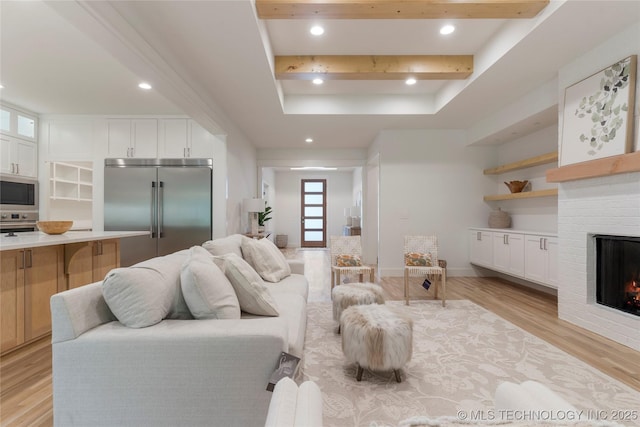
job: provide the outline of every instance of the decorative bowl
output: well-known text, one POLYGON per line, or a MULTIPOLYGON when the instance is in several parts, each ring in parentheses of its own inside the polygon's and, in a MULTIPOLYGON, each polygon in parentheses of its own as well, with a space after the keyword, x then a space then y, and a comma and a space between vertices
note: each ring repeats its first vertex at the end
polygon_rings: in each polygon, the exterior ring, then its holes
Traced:
POLYGON ((504 182, 505 184, 509 189, 511 193, 518 193, 523 191, 523 190, 529 182, 528 180, 520 181, 515 180, 508 182, 504 182))
POLYGON ((73 221, 37 221, 36 224, 39 230, 47 234, 53 235, 62 234, 69 230, 73 226, 73 221))

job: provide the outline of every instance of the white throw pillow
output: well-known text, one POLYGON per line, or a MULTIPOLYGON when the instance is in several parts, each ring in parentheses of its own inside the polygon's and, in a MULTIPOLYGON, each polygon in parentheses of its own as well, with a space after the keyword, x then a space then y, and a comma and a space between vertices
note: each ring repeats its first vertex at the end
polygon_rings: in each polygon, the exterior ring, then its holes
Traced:
POLYGON ((215 261, 225 274, 231 283, 235 291, 242 311, 256 315, 273 316, 278 316, 279 314, 277 306, 263 280, 247 262, 234 253, 230 253, 221 257, 213 257, 215 261))
POLYGON ((190 249, 189 257, 183 265, 180 276, 182 292, 187 305, 192 315, 197 319, 240 319, 240 306, 233 287, 225 275, 213 261, 211 254, 201 246, 195 246, 190 249))
POLYGON ((235 234, 226 237, 208 241, 205 242, 201 245, 214 256, 221 256, 225 255, 229 253, 234 253, 241 257, 243 256, 241 251, 241 247, 242 241, 247 237, 240 234, 235 234))
POLYGON ((278 282, 291 274, 291 269, 282 253, 269 239, 265 238, 258 240, 248 238, 243 240, 241 247, 243 255, 246 260, 265 281, 272 282, 278 282))
POLYGON ((270 403, 265 423, 265 427, 279 427, 299 425, 301 426, 304 424, 295 424, 298 387, 296 383, 289 377, 284 377, 276 383, 270 403))
POLYGON ((119 268, 111 270, 104 279, 102 286, 103 296, 110 309, 120 322, 126 326, 134 328, 140 328, 150 326, 160 322, 169 313, 175 292, 171 284, 167 282, 161 273, 154 269, 128 267, 130 268, 119 268))

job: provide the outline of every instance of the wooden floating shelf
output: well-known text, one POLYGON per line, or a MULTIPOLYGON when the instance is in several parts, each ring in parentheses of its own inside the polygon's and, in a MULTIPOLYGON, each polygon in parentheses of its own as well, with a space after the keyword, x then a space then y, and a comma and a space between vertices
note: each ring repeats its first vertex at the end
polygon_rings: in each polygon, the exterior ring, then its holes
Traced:
POLYGON ((606 176, 634 172, 640 172, 640 151, 636 152, 599 159, 568 165, 546 171, 546 178, 547 182, 562 182, 606 176))
POLYGON ((558 188, 549 189, 534 191, 515 193, 484 196, 484 201, 495 201, 506 200, 519 199, 534 198, 556 196, 558 195, 558 188))
POLYGON ((494 175, 540 165, 545 164, 557 162, 558 158, 558 151, 548 153, 538 156, 507 164, 484 170, 484 175, 494 175))

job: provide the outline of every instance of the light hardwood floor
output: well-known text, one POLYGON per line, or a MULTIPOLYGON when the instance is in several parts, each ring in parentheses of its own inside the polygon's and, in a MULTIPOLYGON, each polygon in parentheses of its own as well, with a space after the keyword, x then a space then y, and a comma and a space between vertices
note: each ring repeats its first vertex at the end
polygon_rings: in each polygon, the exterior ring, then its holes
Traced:
MULTIPOLYGON (((469 299, 527 331, 556 346, 640 392, 640 353, 610 340, 558 319, 556 298, 506 281, 494 278, 451 277, 447 284, 447 299, 469 299)), ((51 352, 50 338, 46 337, 34 343, 0 358, 0 426, 52 426, 52 415, 51 352)), ((329 275, 326 251, 315 250, 286 253, 304 259, 311 284, 316 289, 329 286, 329 275)), ((403 300, 403 278, 384 278, 379 280, 390 300, 403 300)), ((418 281, 412 281, 411 294, 413 299, 433 299, 433 289, 428 293, 421 288, 418 281)), ((324 295, 329 294, 326 289, 319 292, 324 295)))

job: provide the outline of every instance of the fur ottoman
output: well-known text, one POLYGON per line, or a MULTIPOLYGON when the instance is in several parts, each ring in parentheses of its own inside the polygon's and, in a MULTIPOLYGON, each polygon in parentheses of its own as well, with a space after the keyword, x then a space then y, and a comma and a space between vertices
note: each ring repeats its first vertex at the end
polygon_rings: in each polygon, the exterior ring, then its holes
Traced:
MULTIPOLYGON (((373 283, 350 283, 337 286, 333 288, 331 293, 333 305, 333 319, 337 322, 339 322, 343 311, 347 308, 354 305, 383 304, 385 303, 382 287, 373 283)), ((340 333, 340 329, 338 324, 338 333, 340 333)))
POLYGON ((361 381, 363 368, 380 371, 394 370, 397 382, 401 382, 399 370, 412 358, 412 331, 413 323, 412 319, 403 313, 393 309, 386 305, 372 304, 374 305, 356 305, 346 308, 340 317, 340 326, 342 330, 342 348, 348 362, 355 362, 357 366, 357 381, 361 381))

